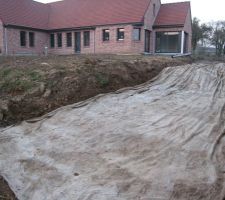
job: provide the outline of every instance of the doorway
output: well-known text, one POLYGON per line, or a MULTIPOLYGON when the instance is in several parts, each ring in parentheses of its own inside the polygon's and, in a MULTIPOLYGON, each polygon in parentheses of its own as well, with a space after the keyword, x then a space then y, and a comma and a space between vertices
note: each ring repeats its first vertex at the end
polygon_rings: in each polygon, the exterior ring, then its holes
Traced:
POLYGON ((145 51, 146 53, 150 53, 150 31, 149 30, 145 30, 145 51))
POLYGON ((81 51, 81 32, 75 32, 75 53, 80 53, 81 51))

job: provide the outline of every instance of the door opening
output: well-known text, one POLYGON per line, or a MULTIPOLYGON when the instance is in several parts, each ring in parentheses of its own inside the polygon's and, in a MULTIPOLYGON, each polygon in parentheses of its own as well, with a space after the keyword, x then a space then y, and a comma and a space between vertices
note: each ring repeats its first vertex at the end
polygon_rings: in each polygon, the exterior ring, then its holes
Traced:
POLYGON ((145 30, 145 51, 146 53, 150 53, 150 31, 149 30, 145 30))
POLYGON ((81 51, 81 32, 75 32, 75 53, 80 53, 81 51))

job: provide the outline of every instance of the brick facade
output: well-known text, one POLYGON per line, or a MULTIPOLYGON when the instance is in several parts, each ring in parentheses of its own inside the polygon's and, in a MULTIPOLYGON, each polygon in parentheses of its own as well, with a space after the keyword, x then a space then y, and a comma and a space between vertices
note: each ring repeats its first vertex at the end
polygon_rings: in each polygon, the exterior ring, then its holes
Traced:
POLYGON ((189 10, 186 20, 184 27, 183 31, 184 30, 187 34, 188 32, 188 52, 191 52, 192 50, 192 23, 191 14, 191 10, 189 10))
MULTIPOLYGON (((93 30, 80 30, 81 36, 81 53, 87 54, 94 53, 103 53, 107 54, 114 53, 140 53, 144 52, 144 31, 143 27, 139 27, 141 28, 141 37, 140 41, 134 41, 133 38, 133 30, 134 26, 132 25, 117 25, 113 26, 100 26, 95 28, 97 29, 93 30), (124 40, 120 41, 117 40, 117 29, 119 28, 124 28, 125 30, 125 36, 124 40), (84 31, 90 31, 90 46, 86 47, 84 45, 84 31), (110 31, 110 40, 108 41, 103 41, 103 30, 105 29, 109 29, 110 31)), ((67 47, 66 40, 66 33, 68 32, 62 32, 62 47, 58 48, 57 45, 57 39, 56 37, 57 33, 55 33, 55 47, 53 48, 49 48, 49 53, 54 54, 74 54, 75 52, 75 32, 77 31, 68 31, 72 33, 72 47, 67 47)))
MULTIPOLYGON (((187 50, 188 48, 188 52, 189 54, 192 50, 192 29, 191 14, 191 10, 189 10, 188 15, 187 15, 185 23, 183 27, 161 28, 155 28, 154 31, 154 35, 156 38, 156 32, 168 32, 172 31, 176 32, 183 31, 188 34, 188 45, 187 50)), ((155 53, 155 50, 154 51, 155 53)))
POLYGON ((26 54, 39 55, 44 54, 46 44, 47 46, 48 44, 48 37, 49 37, 47 33, 38 31, 34 31, 29 29, 20 29, 10 28, 6 28, 6 33, 5 33, 7 36, 7 45, 8 53, 9 55, 26 54), (26 45, 25 47, 21 47, 20 42, 20 31, 25 31, 26 33, 26 45), (29 47, 29 32, 33 32, 34 34, 35 40, 34 47, 29 47))
POLYGON ((155 33, 153 29, 153 25, 158 14, 161 4, 160 0, 152 0, 150 5, 145 14, 144 21, 145 26, 144 28, 150 31, 151 31, 150 38, 150 53, 154 53, 155 49, 155 33), (155 10, 154 12, 154 8, 155 6, 155 10))
MULTIPOLYGON (((160 0, 152 0, 152 2, 147 9, 145 14, 144 21, 144 26, 141 26, 141 37, 140 41, 133 41, 133 30, 135 26, 131 25, 132 24, 124 25, 102 26, 97 26, 95 30, 90 30, 90 47, 84 47, 83 42, 83 32, 86 30, 81 30, 81 53, 106 53, 104 54, 111 53, 129 53, 131 54, 144 53, 145 33, 145 29, 148 30, 153 31, 152 27, 154 23, 156 17, 160 8, 160 0), (122 41, 117 41, 117 28, 125 28, 125 39, 122 41), (103 41, 103 29, 110 29, 110 41, 103 41), (153 6, 155 3, 155 16, 153 13, 153 6)), ((49 48, 49 53, 54 54, 74 54, 75 52, 74 48, 75 44, 75 40, 74 31, 68 31, 72 33, 72 47, 66 47, 66 32, 62 32, 62 38, 63 42, 62 47, 58 48, 57 46, 56 33, 55 34, 55 48, 49 48)), ((154 34, 151 34, 150 43, 150 51, 153 52, 155 43, 155 39, 154 34)))
MULTIPOLYGON (((134 24, 106 25, 93 27, 92 29, 87 30, 83 29, 78 31, 81 33, 81 49, 80 53, 85 54, 100 53, 109 54, 113 53, 131 54, 135 54, 144 53, 145 49, 145 30, 150 30, 150 53, 155 54, 156 31, 184 31, 189 34, 188 47, 188 51, 191 52, 191 40, 192 36, 191 19, 191 14, 190 10, 189 10, 184 27, 174 28, 153 28, 154 23, 157 16, 159 12, 161 5, 160 0, 151 0, 147 8, 144 17, 143 24, 144 25, 137 27, 141 29, 141 35, 139 41, 134 41, 133 36, 133 30, 138 25, 134 24), (84 46, 84 31, 90 31, 90 45, 87 47, 84 46), (118 28, 123 28, 125 36, 124 40, 117 40, 117 32, 118 28), (103 41, 103 29, 110 29, 110 41, 103 41)), ((3 53, 7 42, 7 52, 9 55, 22 54, 36 54, 40 55, 45 53, 45 47, 48 47, 48 54, 75 54, 75 33, 79 30, 62 31, 62 47, 57 47, 57 33, 61 32, 51 32, 55 34, 55 47, 53 48, 50 47, 50 32, 39 31, 28 29, 8 28, 10 27, 4 28, 0 20, 0 49, 3 53), (20 31, 26 31, 26 46, 21 48, 20 41, 20 31), (29 43, 29 32, 34 32, 35 36, 35 46, 30 48, 29 43), (72 46, 67 48, 67 40, 66 35, 68 32, 72 33, 72 46)))

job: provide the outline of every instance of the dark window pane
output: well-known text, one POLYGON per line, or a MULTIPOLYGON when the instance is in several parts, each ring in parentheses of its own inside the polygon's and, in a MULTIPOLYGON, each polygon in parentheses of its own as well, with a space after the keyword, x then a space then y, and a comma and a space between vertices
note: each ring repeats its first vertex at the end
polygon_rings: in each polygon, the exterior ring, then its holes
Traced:
POLYGON ((53 48, 55 47, 55 35, 54 34, 50 34, 50 47, 53 48))
POLYGON ((180 53, 181 51, 181 32, 157 32, 156 35, 156 53, 180 53))
POLYGON ((26 46, 26 32, 24 31, 20 31, 20 45, 22 46, 26 46))
POLYGON ((117 35, 117 40, 124 40, 125 37, 124 32, 124 28, 118 28, 117 35))
POLYGON ((133 31, 133 40, 138 41, 141 39, 141 29, 139 28, 134 28, 133 31))
POLYGON ((84 46, 90 46, 90 31, 84 31, 84 46))
POLYGON ((72 47, 72 33, 67 33, 67 47, 72 47))
POLYGON ((34 32, 29 32, 29 45, 30 47, 34 47, 35 45, 35 37, 34 32))
POLYGON ((62 47, 62 33, 57 33, 57 41, 58 47, 62 47))
POLYGON ((105 29, 104 31, 103 29, 103 41, 109 41, 110 35, 110 30, 109 29, 105 29))

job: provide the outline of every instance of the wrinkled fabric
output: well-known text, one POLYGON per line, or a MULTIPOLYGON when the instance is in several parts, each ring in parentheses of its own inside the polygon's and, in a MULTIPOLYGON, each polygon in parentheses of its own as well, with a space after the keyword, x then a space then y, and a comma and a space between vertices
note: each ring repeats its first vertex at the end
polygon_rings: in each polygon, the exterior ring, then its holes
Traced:
POLYGON ((168 68, 164 69, 155 79, 136 87, 123 89, 113 93, 98 96, 80 103, 60 108, 40 118, 27 121, 0 131, 0 171, 20 200, 156 200, 201 200, 222 200, 225 196, 225 136, 225 64, 194 64, 190 65, 168 68))

